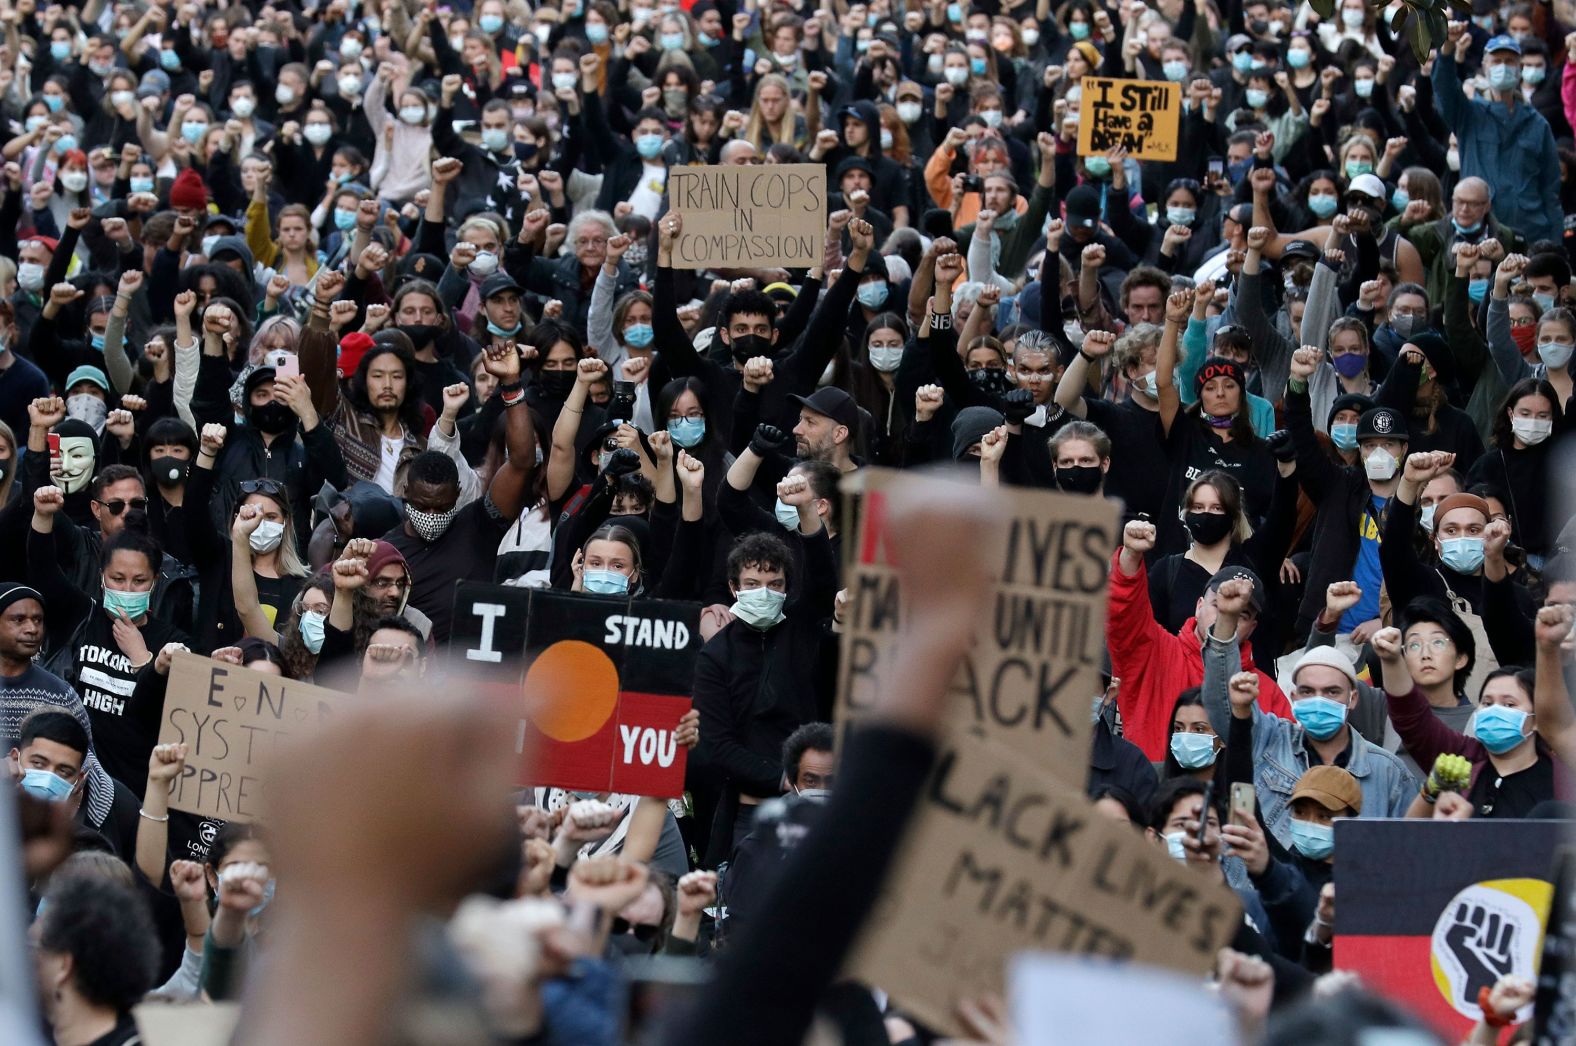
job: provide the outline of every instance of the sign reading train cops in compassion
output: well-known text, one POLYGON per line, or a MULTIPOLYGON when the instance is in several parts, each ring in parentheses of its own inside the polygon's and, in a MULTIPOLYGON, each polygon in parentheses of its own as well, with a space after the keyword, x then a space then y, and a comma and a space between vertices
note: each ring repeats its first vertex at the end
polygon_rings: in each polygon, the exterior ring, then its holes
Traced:
POLYGON ((673 248, 674 268, 696 270, 714 267, 763 267, 808 268, 820 263, 826 227, 827 173, 823 164, 787 164, 783 165, 670 167, 667 184, 670 210, 683 216, 683 229, 673 248))
POLYGON ((449 652, 451 668, 485 687, 495 689, 521 709, 515 747, 521 758, 517 784, 673 798, 682 794, 687 752, 676 744, 677 721, 689 710, 695 659, 701 646, 698 604, 660 600, 630 600, 467 583, 458 586, 449 652))
POLYGON ((1082 79, 1079 125, 1078 152, 1082 156, 1102 155, 1114 147, 1124 146, 1132 159, 1170 161, 1177 159, 1181 106, 1180 84, 1164 81, 1134 80, 1092 77, 1082 79))
POLYGON ((185 743, 188 749, 184 772, 173 784, 170 807, 205 817, 247 822, 259 819, 268 759, 282 739, 327 719, 350 698, 343 693, 182 652, 172 658, 159 738, 159 744, 185 743))

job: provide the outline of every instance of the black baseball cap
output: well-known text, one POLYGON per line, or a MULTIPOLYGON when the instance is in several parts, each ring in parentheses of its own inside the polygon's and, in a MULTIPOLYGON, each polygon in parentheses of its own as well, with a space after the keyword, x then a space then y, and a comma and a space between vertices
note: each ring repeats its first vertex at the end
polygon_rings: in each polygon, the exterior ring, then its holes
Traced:
POLYGON ((830 418, 838 424, 846 426, 852 432, 857 432, 859 427, 859 409, 851 396, 841 389, 833 386, 827 386, 818 389, 809 396, 790 395, 788 399, 804 407, 830 418))
POLYGON ((1357 430, 1357 439, 1374 438, 1391 438, 1405 441, 1409 438, 1406 420, 1400 413, 1388 407, 1377 407, 1363 413, 1359 418, 1357 430))
POLYGON ((518 283, 507 271, 498 270, 488 276, 482 283, 479 289, 479 297, 484 301, 498 294, 510 291, 520 293, 524 290, 518 283))
POLYGON ((1250 603, 1255 612, 1262 612, 1265 602, 1265 590, 1262 582, 1255 572, 1245 566, 1227 565, 1211 577, 1206 587, 1206 593, 1216 591, 1228 581, 1239 579, 1249 581, 1252 587, 1250 603))

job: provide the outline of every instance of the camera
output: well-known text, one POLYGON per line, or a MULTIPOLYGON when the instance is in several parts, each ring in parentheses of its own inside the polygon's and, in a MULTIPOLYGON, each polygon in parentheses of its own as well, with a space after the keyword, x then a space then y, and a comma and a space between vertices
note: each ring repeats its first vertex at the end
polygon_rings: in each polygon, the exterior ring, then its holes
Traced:
POLYGON ((612 382, 612 396, 608 404, 608 417, 621 420, 632 420, 636 402, 634 381, 616 380, 612 382))
POLYGON ((973 174, 966 174, 963 179, 962 186, 964 192, 983 192, 984 186, 984 180, 982 176, 973 174))

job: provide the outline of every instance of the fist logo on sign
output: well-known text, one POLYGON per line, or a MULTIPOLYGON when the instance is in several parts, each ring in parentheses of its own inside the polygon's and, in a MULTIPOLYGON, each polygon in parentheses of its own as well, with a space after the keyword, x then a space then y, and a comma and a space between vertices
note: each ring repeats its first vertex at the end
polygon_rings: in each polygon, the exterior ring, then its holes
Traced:
POLYGON ((1553 891, 1548 883, 1535 879, 1505 879, 1476 883, 1458 892, 1440 912, 1431 937, 1431 966, 1437 988, 1456 1013, 1475 1019, 1482 1015, 1478 1003, 1479 989, 1492 987, 1499 978, 1508 974, 1530 977, 1535 975, 1535 951, 1541 935, 1540 909, 1546 909, 1553 891))
POLYGON ((1481 987, 1492 987, 1499 977, 1512 972, 1514 964, 1513 948, 1517 931, 1516 921, 1478 904, 1462 903, 1455 907, 1454 921, 1444 935, 1451 952, 1462 965, 1465 975, 1464 997, 1475 1000, 1481 987))

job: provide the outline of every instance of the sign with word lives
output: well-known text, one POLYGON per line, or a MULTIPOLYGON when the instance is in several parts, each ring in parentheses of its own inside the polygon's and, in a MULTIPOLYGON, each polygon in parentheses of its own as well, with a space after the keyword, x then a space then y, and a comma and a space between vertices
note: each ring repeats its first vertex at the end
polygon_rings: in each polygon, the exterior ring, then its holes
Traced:
POLYGON ((1083 156, 1100 155, 1117 146, 1125 147, 1130 157, 1137 160, 1173 161, 1177 159, 1181 108, 1180 84, 1161 81, 1085 77, 1082 81, 1077 152, 1083 156))
POLYGON ((683 792, 687 752, 675 742, 679 719, 689 710, 695 660, 701 646, 698 604, 650 599, 631 600, 470 583, 458 585, 448 656, 451 669, 513 701, 520 710, 515 746, 521 757, 518 785, 675 798, 683 792))
POLYGON ((329 718, 351 698, 346 694, 276 675, 266 674, 180 651, 172 659, 159 736, 159 744, 185 743, 188 749, 184 772, 174 783, 169 805, 174 809, 228 821, 252 822, 260 817, 268 759, 282 740, 329 718))
POLYGON ((670 210, 683 217, 683 229, 673 247, 673 266, 678 269, 761 267, 806 268, 820 264, 826 232, 827 172, 823 164, 786 164, 751 166, 674 166, 669 169, 667 188, 670 210))

